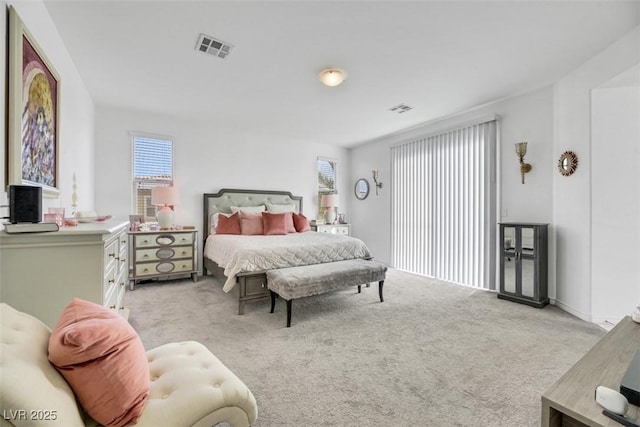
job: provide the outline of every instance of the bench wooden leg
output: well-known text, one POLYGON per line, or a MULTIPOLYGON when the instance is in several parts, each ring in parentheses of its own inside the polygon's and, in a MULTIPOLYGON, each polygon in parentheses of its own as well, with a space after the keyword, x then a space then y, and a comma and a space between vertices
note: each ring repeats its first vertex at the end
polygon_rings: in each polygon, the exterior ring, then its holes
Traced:
POLYGON ((383 295, 383 288, 384 280, 380 281, 379 282, 379 293, 380 301, 383 302, 384 302, 383 295))
POLYGON ((276 298, 276 294, 275 292, 270 290, 271 305, 270 312, 270 313, 274 313, 276 298))
POLYGON ((287 327, 290 327, 291 323, 292 302, 292 300, 288 300, 286 301, 287 309, 287 327))
POLYGON ((361 285, 359 285, 357 286, 358 290, 358 293, 361 293, 361 285))

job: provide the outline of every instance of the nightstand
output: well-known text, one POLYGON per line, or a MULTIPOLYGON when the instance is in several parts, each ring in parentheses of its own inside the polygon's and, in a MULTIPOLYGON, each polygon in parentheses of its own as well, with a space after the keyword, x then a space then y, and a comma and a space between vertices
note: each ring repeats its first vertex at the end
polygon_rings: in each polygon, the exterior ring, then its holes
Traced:
POLYGON ((130 256, 130 263, 129 286, 132 291, 137 281, 167 276, 172 276, 182 274, 190 274, 193 281, 197 281, 198 268, 197 263, 197 230, 167 230, 165 231, 135 232, 129 232, 130 256))
POLYGON ((323 233, 339 234, 344 235, 350 235, 350 224, 324 224, 320 225, 311 225, 311 230, 323 233))

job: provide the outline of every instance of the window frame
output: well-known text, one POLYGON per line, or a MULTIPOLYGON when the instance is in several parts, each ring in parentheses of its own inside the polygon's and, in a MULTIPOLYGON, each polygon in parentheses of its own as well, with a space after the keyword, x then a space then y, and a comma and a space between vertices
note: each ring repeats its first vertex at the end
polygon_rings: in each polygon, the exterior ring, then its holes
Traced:
MULTIPOLYGON (((151 216, 146 214, 150 213, 150 207, 147 202, 151 199, 150 194, 141 196, 145 201, 140 209, 139 204, 139 183, 143 182, 148 185, 149 189, 158 186, 173 186, 175 181, 175 142, 173 137, 166 135, 143 132, 133 131, 130 133, 131 139, 131 202, 132 212, 144 216, 146 222, 155 221, 155 215, 151 216), (160 141, 165 142, 169 142, 171 147, 170 162, 171 170, 170 179, 146 180, 141 180, 136 177, 136 147, 137 139, 143 139, 160 141)), ((154 212, 157 213, 159 209, 154 206, 154 212)))
POLYGON ((316 160, 317 188, 317 207, 318 209, 316 218, 320 219, 324 218, 324 210, 326 209, 321 207, 321 199, 323 195, 330 194, 338 194, 337 187, 338 189, 338 174, 337 170, 338 166, 338 160, 334 158, 318 156, 316 160), (330 163, 333 170, 333 189, 329 190, 324 190, 321 186, 320 178, 321 174, 320 162, 325 162, 330 163))

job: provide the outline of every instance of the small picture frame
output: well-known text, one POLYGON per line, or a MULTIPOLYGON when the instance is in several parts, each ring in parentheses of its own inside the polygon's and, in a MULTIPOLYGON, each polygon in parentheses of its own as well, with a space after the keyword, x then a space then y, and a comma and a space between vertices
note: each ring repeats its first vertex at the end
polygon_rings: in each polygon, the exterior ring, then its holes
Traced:
POLYGON ((343 213, 338 213, 337 215, 337 219, 339 224, 344 224, 346 223, 345 214, 343 213))
POLYGON ((140 224, 145 222, 144 220, 144 216, 142 215, 129 215, 130 223, 131 224, 140 224))

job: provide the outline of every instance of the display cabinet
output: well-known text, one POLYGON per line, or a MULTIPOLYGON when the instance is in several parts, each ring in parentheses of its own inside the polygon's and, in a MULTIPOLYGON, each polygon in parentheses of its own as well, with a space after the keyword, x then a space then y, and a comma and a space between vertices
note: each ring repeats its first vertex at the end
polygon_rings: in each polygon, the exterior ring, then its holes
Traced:
POLYGON ((534 223, 500 223, 500 240, 502 249, 500 259, 500 282, 498 298, 517 302, 540 308, 549 303, 548 293, 548 262, 547 258, 548 244, 548 224, 534 223))

